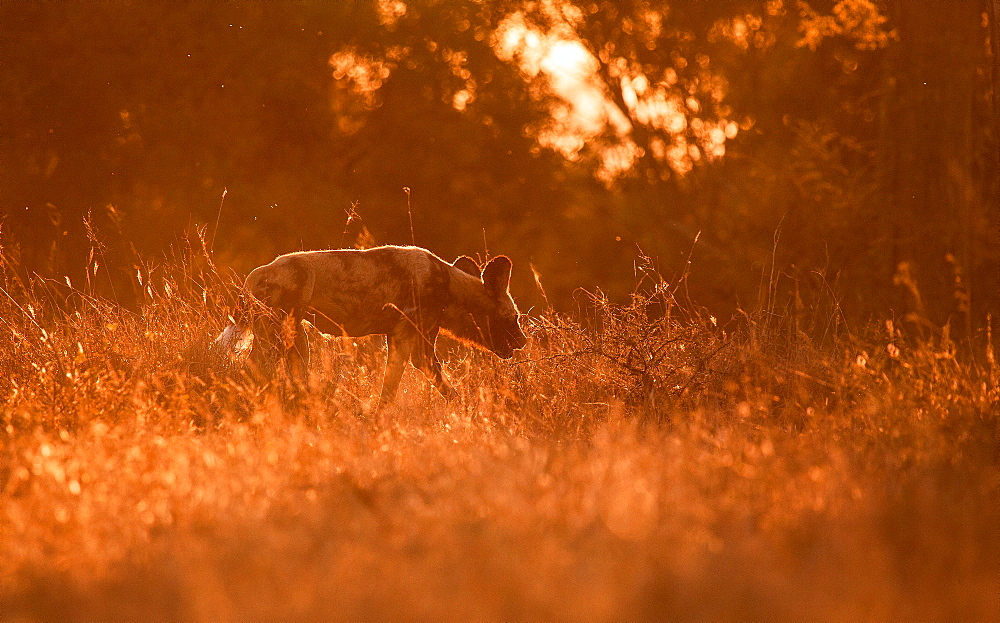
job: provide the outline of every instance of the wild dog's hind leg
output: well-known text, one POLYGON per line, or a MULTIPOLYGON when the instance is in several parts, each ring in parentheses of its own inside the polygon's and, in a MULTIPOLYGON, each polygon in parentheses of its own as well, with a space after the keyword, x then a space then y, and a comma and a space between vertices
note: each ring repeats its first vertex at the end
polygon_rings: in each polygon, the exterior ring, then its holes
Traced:
POLYGON ((435 354, 434 347, 437 331, 433 331, 430 335, 417 335, 415 344, 410 357, 412 364, 424 374, 444 397, 450 400, 457 397, 457 393, 443 376, 441 365, 435 354))
POLYGON ((286 359, 287 371, 291 380, 303 390, 308 390, 308 380, 310 353, 309 338, 302 324, 302 318, 296 314, 289 314, 285 321, 291 325, 286 325, 283 330, 291 333, 287 337, 292 338, 285 344, 289 344, 286 353, 286 359))
POLYGON ((387 335, 387 357, 383 381, 379 401, 379 407, 383 407, 390 403, 394 400, 402 375, 404 366, 412 351, 415 332, 409 325, 400 324, 393 332, 387 335))

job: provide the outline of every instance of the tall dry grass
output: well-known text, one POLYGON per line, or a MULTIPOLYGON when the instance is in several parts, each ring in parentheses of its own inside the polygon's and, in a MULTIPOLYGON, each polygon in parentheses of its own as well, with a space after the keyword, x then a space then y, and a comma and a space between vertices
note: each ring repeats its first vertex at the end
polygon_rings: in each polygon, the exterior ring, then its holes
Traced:
POLYGON ((614 304, 597 293, 583 294, 578 315, 547 313, 525 319, 531 345, 510 363, 447 343, 447 370, 461 397, 448 404, 413 370, 407 371, 397 406, 373 414, 384 356, 379 339, 330 340, 315 336, 309 387, 294 387, 274 357, 249 368, 227 365, 209 345, 238 307, 238 288, 202 254, 189 250, 162 267, 139 266, 135 286, 145 294, 138 313, 124 310, 67 284, 18 277, 14 266, 4 262, 0 306, 0 619, 106 619, 618 619, 997 620, 1000 576, 1000 460, 997 421, 1000 373, 985 335, 959 348, 940 330, 910 337, 891 323, 869 333, 845 331, 832 316, 780 307, 769 293, 759 311, 728 328, 680 298, 679 288, 650 273, 628 303, 614 304))

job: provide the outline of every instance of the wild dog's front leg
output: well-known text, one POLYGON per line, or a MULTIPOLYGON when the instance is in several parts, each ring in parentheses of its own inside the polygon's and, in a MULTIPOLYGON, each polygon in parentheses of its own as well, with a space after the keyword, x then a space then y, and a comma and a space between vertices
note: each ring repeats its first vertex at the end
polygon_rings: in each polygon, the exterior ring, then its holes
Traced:
POLYGON ((304 390, 308 388, 309 348, 309 340, 302 324, 302 317, 297 314, 289 314, 282 329, 282 338, 285 348, 287 372, 292 380, 304 390))
POLYGON ((410 356, 413 344, 412 335, 413 331, 404 327, 400 327, 387 336, 387 358, 382 386, 379 401, 379 407, 384 407, 394 400, 402 375, 405 363, 410 356))
POLYGON ((441 365, 434 352, 434 347, 436 332, 429 336, 418 335, 416 343, 411 355, 411 362, 417 369, 421 370, 443 396, 450 400, 457 397, 457 393, 443 376, 441 365))

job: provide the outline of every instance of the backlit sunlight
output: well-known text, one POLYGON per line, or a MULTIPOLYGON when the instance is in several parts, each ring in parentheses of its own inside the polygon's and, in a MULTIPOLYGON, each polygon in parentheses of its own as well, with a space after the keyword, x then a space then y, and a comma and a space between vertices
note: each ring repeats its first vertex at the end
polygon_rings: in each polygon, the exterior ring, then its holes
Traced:
MULTIPOLYGON (((647 147, 655 160, 664 162, 675 174, 684 175, 701 159, 713 160, 725 155, 725 142, 736 137, 740 128, 732 120, 707 118, 703 99, 718 107, 725 96, 726 82, 720 77, 709 74, 683 83, 676 69, 669 67, 659 76, 648 76, 642 67, 626 58, 608 56, 604 67, 575 33, 574 19, 579 17, 556 1, 546 3, 546 15, 553 24, 547 30, 531 22, 523 12, 514 13, 501 22, 494 37, 494 50, 499 58, 517 64, 525 79, 533 83, 536 98, 554 97, 548 120, 533 129, 539 148, 552 149, 572 162, 587 156, 597 159, 596 177, 609 184, 629 172, 646 151, 634 142, 631 136, 636 123, 654 134, 647 147)), ((645 19, 651 34, 646 46, 653 48, 661 31, 663 15, 649 10, 645 19)), ((695 60, 702 67, 707 67, 710 59, 705 55, 695 60)), ((688 65, 687 59, 679 58, 674 60, 680 69, 688 65)))
MULTIPOLYGON (((528 24, 524 14, 516 13, 503 20, 497 30, 494 46, 497 56, 505 61, 516 62, 525 78, 536 83, 535 93, 538 97, 555 96, 548 121, 535 129, 535 137, 540 147, 551 149, 572 161, 578 159, 589 142, 610 130, 618 143, 632 145, 627 135, 631 130, 631 122, 612 102, 597 74, 599 68, 598 61, 576 37, 568 25, 545 32, 528 24)), ((620 149, 602 155, 600 175, 610 179, 627 170, 631 165, 638 151, 634 149, 620 149)))

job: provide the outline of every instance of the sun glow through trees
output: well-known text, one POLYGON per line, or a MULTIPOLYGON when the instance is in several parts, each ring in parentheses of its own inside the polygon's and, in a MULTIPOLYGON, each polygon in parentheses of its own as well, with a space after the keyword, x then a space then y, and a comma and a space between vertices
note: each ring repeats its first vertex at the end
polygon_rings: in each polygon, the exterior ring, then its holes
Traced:
MULTIPOLYGON (((670 52, 668 66, 658 68, 618 49, 610 42, 595 51, 580 34, 590 15, 574 3, 563 0, 548 0, 529 4, 500 18, 488 36, 478 29, 475 39, 484 41, 499 60, 514 65, 534 100, 544 105, 547 115, 522 129, 536 144, 535 151, 551 150, 571 162, 590 162, 596 178, 609 185, 635 171, 637 162, 645 158, 660 178, 687 174, 699 161, 716 159, 726 154, 725 142, 736 137, 741 127, 722 104, 727 88, 726 79, 711 70, 709 57, 701 53, 692 59, 670 52)), ((359 113, 379 107, 379 92, 399 64, 413 65, 413 47, 395 46, 384 50, 383 58, 351 48, 341 49, 329 59, 335 80, 334 101, 340 131, 351 134, 364 122, 359 113)), ((446 63, 457 82, 443 97, 456 112, 467 113, 477 100, 477 77, 467 68, 472 52, 451 49, 430 38, 423 42, 439 62, 446 63)), ((664 24, 668 21, 667 8, 644 10, 638 24, 625 19, 621 27, 630 32, 635 29, 645 51, 666 51, 664 24)), ((414 13, 400 0, 381 0, 376 7, 380 25, 393 32, 414 13)), ((747 28, 733 28, 731 24, 716 30, 726 37, 739 38, 747 28)), ((470 22, 461 18, 455 28, 469 30, 470 22)))
MULTIPOLYGON (((534 84, 537 97, 552 97, 549 118, 532 130, 539 147, 550 149, 573 161, 589 155, 599 162, 595 175, 601 180, 610 183, 629 173, 638 159, 649 153, 654 160, 665 164, 675 174, 685 175, 702 158, 710 160, 724 155, 726 140, 735 138, 739 128, 735 122, 725 119, 707 119, 697 116, 706 109, 700 100, 707 99, 717 106, 725 96, 725 82, 719 75, 703 82, 681 83, 676 69, 669 67, 657 76, 649 77, 643 66, 631 59, 615 55, 611 45, 596 57, 577 34, 577 27, 584 18, 581 11, 569 3, 553 1, 541 4, 548 23, 546 28, 522 12, 514 13, 501 22, 494 37, 494 50, 500 59, 518 64, 524 79, 534 84), (645 147, 638 145, 632 137, 636 124, 653 135, 645 147)), ((655 48, 664 16, 660 12, 648 10, 643 21, 652 34, 646 47, 655 48)), ((674 61, 683 68, 688 62, 683 57, 674 61)), ((705 56, 697 61, 707 68, 708 60, 705 56)))

